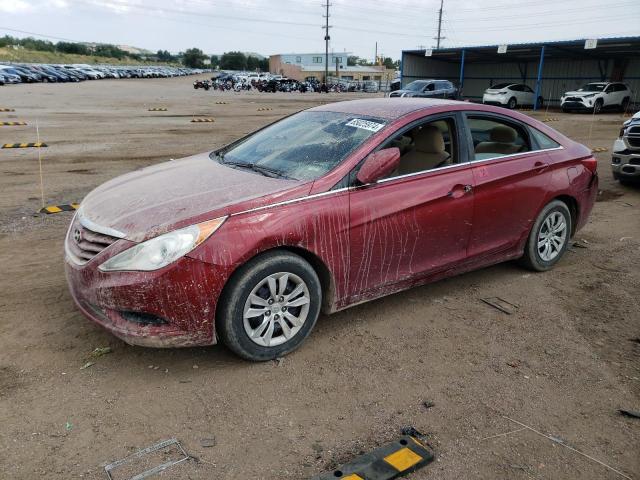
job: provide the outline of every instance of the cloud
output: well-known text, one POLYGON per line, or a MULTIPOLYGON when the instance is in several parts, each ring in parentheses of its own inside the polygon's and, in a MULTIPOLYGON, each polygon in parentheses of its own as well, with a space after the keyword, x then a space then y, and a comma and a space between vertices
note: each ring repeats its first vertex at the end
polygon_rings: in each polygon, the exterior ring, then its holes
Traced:
POLYGON ((33 6, 23 0, 0 0, 0 12, 5 13, 24 13, 33 10, 33 6))

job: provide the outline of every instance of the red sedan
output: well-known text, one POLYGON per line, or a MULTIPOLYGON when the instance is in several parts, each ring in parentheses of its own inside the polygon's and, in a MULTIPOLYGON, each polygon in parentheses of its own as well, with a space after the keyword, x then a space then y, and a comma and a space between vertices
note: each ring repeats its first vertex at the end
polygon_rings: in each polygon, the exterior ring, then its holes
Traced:
POLYGON ((216 344, 218 338, 239 356, 252 360, 273 359, 294 350, 309 335, 321 310, 327 313, 445 277, 513 259, 536 271, 551 269, 564 254, 571 236, 587 222, 597 191, 596 161, 589 150, 528 116, 498 108, 453 101, 404 98, 349 101, 320 106, 289 116, 220 150, 157 165, 116 178, 88 194, 72 222, 65 243, 67 277, 74 300, 85 315, 128 343, 160 347, 216 344))

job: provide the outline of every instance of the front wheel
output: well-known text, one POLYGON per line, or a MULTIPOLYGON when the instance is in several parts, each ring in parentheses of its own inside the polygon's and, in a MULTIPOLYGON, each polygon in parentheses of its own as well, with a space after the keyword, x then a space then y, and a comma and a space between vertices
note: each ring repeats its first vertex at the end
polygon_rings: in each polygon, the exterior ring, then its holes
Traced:
POLYGON ((526 267, 538 271, 545 271, 551 269, 560 259, 566 251, 572 230, 572 220, 570 211, 565 203, 558 200, 554 200, 545 206, 537 218, 530 232, 521 262, 526 267))
POLYGON ((507 106, 510 109, 515 109, 517 105, 517 101, 515 97, 513 97, 509 99, 507 106))
POLYGON ((593 107, 593 113, 596 114, 600 113, 602 109, 603 105, 603 101, 601 99, 597 99, 593 107))
POLYGON ((253 361, 265 361, 280 357, 296 349, 310 333, 318 318, 322 301, 322 291, 320 282, 316 273, 309 263, 299 256, 288 252, 277 251, 260 255, 243 266, 234 274, 221 298, 218 310, 217 327, 222 340, 228 348, 241 357, 253 361))

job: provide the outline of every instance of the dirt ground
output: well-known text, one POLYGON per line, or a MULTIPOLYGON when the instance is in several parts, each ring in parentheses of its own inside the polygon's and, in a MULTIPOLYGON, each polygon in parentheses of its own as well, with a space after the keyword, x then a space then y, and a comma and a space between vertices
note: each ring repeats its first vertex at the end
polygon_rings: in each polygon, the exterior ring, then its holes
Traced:
MULTIPOLYGON (((33 216, 41 204, 36 150, 0 150, 0 478, 104 479, 103 465, 162 440, 177 437, 194 458, 163 473, 162 479, 305 479, 397 437, 402 426, 411 425, 426 434, 438 460, 408 477, 412 479, 611 479, 640 478, 640 420, 619 416, 618 408, 640 409, 640 188, 621 187, 610 178, 610 152, 598 153, 601 193, 588 225, 574 238, 586 248, 573 247, 553 271, 537 275, 507 263, 385 298, 322 319, 303 347, 281 361, 253 364, 239 360, 222 347, 156 350, 128 346, 82 317, 71 302, 63 272, 63 238, 72 214, 33 216), (519 306, 512 316, 493 309, 479 299, 497 295, 519 306), (82 370, 94 348, 108 346, 114 351, 82 370), (515 420, 564 443, 553 442, 509 420, 515 420), (214 437, 216 446, 204 447, 202 440, 214 437), (610 468, 565 447, 571 446, 610 468)), ((108 178, 155 163, 212 149, 291 112, 317 104, 361 95, 217 93, 191 89, 192 78, 147 80, 108 80, 73 84, 0 87, 0 107, 16 108, 1 119, 28 121, 27 127, 0 127, 0 143, 36 141, 36 121, 42 138, 50 147, 41 151, 46 204, 76 202, 108 178), (215 123, 190 124, 192 116, 214 117, 215 123), (149 107, 168 107, 168 112, 148 112, 149 107)), ((621 114, 583 115, 539 112, 535 117, 556 116, 552 126, 580 142, 610 149, 622 121, 621 114)))

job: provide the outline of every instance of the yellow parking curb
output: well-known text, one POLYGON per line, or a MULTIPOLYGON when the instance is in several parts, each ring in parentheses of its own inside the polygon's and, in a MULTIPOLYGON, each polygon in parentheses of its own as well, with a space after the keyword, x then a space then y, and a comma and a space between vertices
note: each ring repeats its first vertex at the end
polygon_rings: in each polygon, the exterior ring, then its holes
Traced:
POLYGON ((0 126, 20 126, 27 125, 27 123, 23 121, 10 121, 8 122, 0 122, 0 126))
POLYGON ((215 119, 211 118, 194 118, 190 121, 193 123, 211 123, 215 122, 215 119))
POLYGON ((79 208, 79 203, 69 203, 71 204, 53 205, 44 207, 38 211, 38 213, 53 214, 63 212, 74 211, 79 208))
POLYGON ((48 146, 48 145, 42 142, 37 142, 39 143, 15 143, 3 144, 1 148, 3 149, 22 148, 43 148, 48 146))

